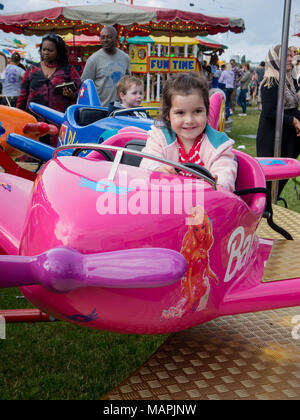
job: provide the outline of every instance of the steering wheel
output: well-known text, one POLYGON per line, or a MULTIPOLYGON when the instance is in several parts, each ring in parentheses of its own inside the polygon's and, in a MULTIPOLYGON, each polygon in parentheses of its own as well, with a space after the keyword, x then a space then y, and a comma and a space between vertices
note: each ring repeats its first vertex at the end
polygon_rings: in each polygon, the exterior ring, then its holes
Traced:
MULTIPOLYGON (((142 152, 128 149, 127 150, 128 153, 139 157, 143 157, 160 162, 161 163, 172 166, 178 173, 181 169, 181 165, 184 169, 184 167, 192 173, 194 172, 199 173, 199 177, 205 180, 210 184, 216 189, 216 181, 212 174, 205 168, 197 164, 188 162, 186 163, 176 163, 172 161, 159 157, 142 152)), ((108 161, 114 161, 115 157, 111 150, 118 152, 122 152, 127 151, 123 148, 110 145, 105 145, 91 144, 93 145, 78 144, 76 149, 72 153, 73 156, 77 156, 82 150, 86 150, 88 149, 99 152, 108 161)), ((58 153, 63 150, 70 149, 74 149, 74 145, 69 144, 56 148, 53 155, 53 158, 56 158, 58 153)))
MULTIPOLYGON (((95 150, 99 153, 104 157, 106 161, 110 161, 113 162, 115 157, 113 153, 111 151, 102 149, 93 149, 95 150)), ((85 149, 81 148, 78 148, 77 150, 76 148, 72 154, 72 156, 77 156, 85 149)))
MULTIPOLYGON (((206 168, 199 165, 195 163, 188 162, 186 163, 181 163, 182 165, 186 167, 194 170, 198 172, 199 172, 200 175, 203 175, 215 182, 215 178, 213 176, 206 168)), ((175 168, 176 172, 180 172, 180 170, 181 169, 175 168)))

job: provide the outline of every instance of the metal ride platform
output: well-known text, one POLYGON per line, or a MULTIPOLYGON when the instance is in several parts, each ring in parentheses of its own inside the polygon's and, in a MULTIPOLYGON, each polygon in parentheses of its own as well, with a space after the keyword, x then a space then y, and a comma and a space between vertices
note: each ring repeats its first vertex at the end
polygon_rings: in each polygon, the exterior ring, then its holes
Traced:
MULTIPOLYGON (((106 400, 248 400, 300 400, 300 306, 298 307, 281 309, 223 317, 178 333, 173 333, 143 365, 119 385, 102 398, 106 400)), ((299 260, 299 254, 290 248, 294 244, 300 250, 300 214, 274 205, 274 221, 289 232, 299 244, 293 241, 282 241, 282 236, 273 231, 264 220, 260 223, 259 236, 281 240, 274 247, 274 263, 278 261, 278 247, 285 248, 285 253, 290 259, 284 270, 293 269, 299 260)), ((270 273, 264 281, 279 281, 281 274, 274 279, 270 273)), ((274 271, 278 273, 279 263, 274 271)))

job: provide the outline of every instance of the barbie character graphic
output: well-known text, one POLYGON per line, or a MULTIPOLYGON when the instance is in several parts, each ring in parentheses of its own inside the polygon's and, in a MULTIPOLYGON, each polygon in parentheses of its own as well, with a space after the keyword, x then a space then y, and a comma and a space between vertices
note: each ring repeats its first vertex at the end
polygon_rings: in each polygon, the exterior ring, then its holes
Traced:
POLYGON ((181 295, 176 305, 171 307, 167 310, 163 310, 161 318, 163 319, 178 318, 184 315, 203 310, 206 306, 209 297, 212 281, 218 286, 219 282, 217 275, 210 269, 209 251, 214 242, 211 222, 205 210, 200 205, 192 208, 188 217, 188 229, 183 239, 181 253, 185 258, 187 262, 187 271, 181 281, 181 295))

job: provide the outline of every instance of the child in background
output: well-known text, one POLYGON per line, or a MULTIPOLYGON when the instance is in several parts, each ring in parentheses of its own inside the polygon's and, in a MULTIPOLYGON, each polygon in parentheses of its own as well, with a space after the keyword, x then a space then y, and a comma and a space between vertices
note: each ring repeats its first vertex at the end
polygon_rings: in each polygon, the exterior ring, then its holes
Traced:
MULTIPOLYGON (((142 80, 134 76, 127 75, 122 77, 116 86, 118 100, 113 103, 110 103, 108 107, 108 114, 116 110, 122 110, 128 108, 133 108, 140 107, 143 100, 144 92, 144 85, 142 80)), ((140 118, 149 118, 147 112, 135 110, 136 111, 129 111, 124 115, 134 116, 140 118)))
MULTIPOLYGON (((234 141, 225 134, 212 129, 208 124, 209 104, 209 96, 207 82, 195 73, 183 73, 172 75, 165 83, 163 91, 162 120, 163 126, 153 126, 149 132, 146 147, 142 150, 147 153, 181 163, 191 162, 203 166, 211 172, 218 184, 228 190, 233 191, 237 172, 237 166, 232 149, 234 141)), ((140 166, 146 169, 173 174, 177 172, 170 165, 162 165, 158 162, 144 158, 140 166)))

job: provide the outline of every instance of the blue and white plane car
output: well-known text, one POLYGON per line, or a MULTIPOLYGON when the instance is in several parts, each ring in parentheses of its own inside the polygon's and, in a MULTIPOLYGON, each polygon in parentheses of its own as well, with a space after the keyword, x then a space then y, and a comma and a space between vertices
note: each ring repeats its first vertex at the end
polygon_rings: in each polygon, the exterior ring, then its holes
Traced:
MULTIPOLYGON (((146 118, 142 118, 132 115, 137 108, 133 108, 115 111, 109 114, 108 108, 101 105, 95 86, 92 80, 86 80, 82 85, 79 91, 78 96, 77 103, 68 107, 65 113, 59 112, 43 105, 32 102, 30 108, 32 112, 52 123, 60 127, 59 131, 58 146, 69 144, 88 143, 100 144, 108 138, 114 135, 121 129, 129 126, 133 126, 145 130, 149 130, 154 121, 146 116, 150 110, 156 111, 160 108, 142 107, 138 107, 139 116, 144 109, 146 118)), ((7 139, 8 144, 40 160, 47 161, 51 159, 55 148, 46 144, 31 139, 20 134, 10 133, 7 139)), ((64 152, 70 154, 73 152, 69 150, 64 152)))

